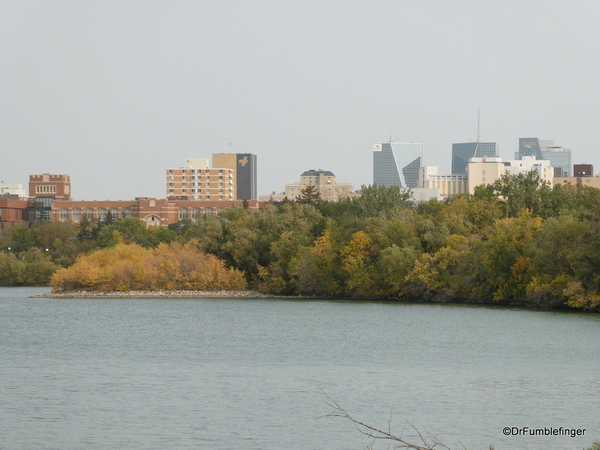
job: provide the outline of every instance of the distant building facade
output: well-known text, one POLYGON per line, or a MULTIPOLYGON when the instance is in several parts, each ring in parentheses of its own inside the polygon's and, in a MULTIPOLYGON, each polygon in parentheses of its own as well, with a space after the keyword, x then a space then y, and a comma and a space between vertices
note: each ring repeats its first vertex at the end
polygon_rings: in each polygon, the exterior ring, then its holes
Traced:
POLYGON ((467 166, 471 158, 479 157, 484 158, 494 158, 499 157, 499 145, 495 142, 468 142, 464 143, 456 143, 452 144, 452 166, 451 170, 453 175, 462 175, 467 173, 467 166))
MULTIPOLYGON (((50 217, 51 221, 66 221, 79 222, 84 215, 90 219, 104 220, 109 212, 116 219, 135 217, 145 221, 148 226, 157 226, 166 227, 183 219, 189 219, 195 222, 204 216, 216 215, 224 209, 231 207, 239 207, 243 205, 243 201, 228 201, 210 200, 206 201, 157 199, 145 197, 138 197, 133 200, 103 201, 94 200, 88 201, 57 200, 53 203, 50 217)), ((248 202, 248 207, 252 209, 260 209, 266 205, 254 200, 248 202)))
POLYGON ((553 140, 542 140, 538 138, 519 138, 519 149, 515 154, 515 159, 520 160, 527 156, 532 157, 538 160, 546 160, 550 161, 550 166, 554 168, 554 176, 561 177, 571 177, 572 154, 571 150, 555 145, 553 140))
POLYGON ((589 164, 574 164, 573 169, 574 177, 555 177, 553 181, 555 185, 558 184, 564 185, 567 184, 589 186, 589 187, 600 188, 600 176, 594 176, 593 173, 594 172, 593 165, 589 164))
POLYGON ((27 193, 22 184, 11 183, 7 183, 1 182, 0 185, 0 196, 6 196, 8 195, 15 196, 18 198, 27 198, 27 193))
POLYGON ((25 220, 25 212, 29 204, 28 200, 14 195, 4 195, 0 197, 0 225, 7 223, 21 222, 25 220))
POLYGON ((30 175, 29 180, 29 195, 30 199, 29 204, 25 211, 25 220, 31 222, 38 220, 50 220, 51 210, 54 201, 59 200, 69 200, 71 197, 71 180, 69 175, 44 173, 40 174, 30 175))
POLYGON ((229 201, 238 200, 249 200, 257 198, 257 162, 256 155, 248 154, 213 154, 212 167, 207 158, 186 158, 184 167, 179 168, 167 169, 166 178, 166 191, 168 199, 191 200, 229 201))
POLYGON ((438 200, 442 201, 456 195, 468 192, 468 179, 467 175, 454 175, 438 174, 438 168, 434 166, 427 166, 422 168, 420 177, 422 186, 425 189, 437 189, 438 193, 438 200))
POLYGON ((581 163, 583 164, 575 164, 573 167, 573 176, 576 177, 593 177, 593 165, 589 164, 581 163))
POLYGON ((338 183, 335 176, 331 171, 327 171, 320 169, 316 170, 312 169, 302 172, 299 183, 290 183, 285 185, 285 192, 281 194, 261 195, 258 200, 262 201, 279 202, 286 198, 290 200, 295 200, 301 195, 301 191, 310 185, 314 185, 322 200, 331 201, 335 201, 356 196, 351 183, 338 183))
POLYGON ((532 156, 523 156, 523 160, 502 161, 502 158, 472 158, 468 165, 468 192, 473 194, 476 186, 492 184, 503 175, 510 175, 514 176, 523 173, 535 172, 540 179, 552 185, 554 175, 554 171, 548 160, 537 160, 532 156))
POLYGON ((396 186, 403 188, 417 188, 419 181, 419 171, 422 165, 422 143, 415 143, 395 142, 393 141, 388 143, 377 143, 373 145, 373 183, 387 187, 396 186))
POLYGON ((184 167, 173 169, 167 169, 166 174, 166 183, 167 199, 174 200, 232 201, 235 199, 234 170, 225 168, 211 168, 207 159, 198 158, 196 159, 186 159, 184 167))
POLYGON ((29 196, 33 198, 39 196, 66 199, 71 198, 71 181, 69 175, 58 175, 45 173, 38 175, 30 175, 29 180, 29 196))
POLYGON ((250 153, 239 153, 235 154, 212 154, 213 167, 225 168, 233 170, 234 184, 234 198, 237 200, 254 200, 258 198, 257 189, 257 156, 250 153))

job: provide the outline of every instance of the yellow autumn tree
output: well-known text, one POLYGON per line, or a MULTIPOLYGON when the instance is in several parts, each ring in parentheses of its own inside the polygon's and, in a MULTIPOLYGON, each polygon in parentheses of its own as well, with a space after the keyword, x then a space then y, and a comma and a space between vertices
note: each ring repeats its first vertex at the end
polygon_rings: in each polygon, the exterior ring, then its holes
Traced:
POLYGON ((246 282, 242 272, 238 270, 226 268, 223 262, 213 255, 209 255, 199 252, 192 243, 186 244, 173 243, 169 245, 161 244, 155 249, 146 249, 136 244, 119 244, 113 247, 101 250, 79 258, 71 267, 59 270, 53 275, 50 284, 54 290, 141 290, 213 290, 217 289, 238 290, 246 288, 246 282))

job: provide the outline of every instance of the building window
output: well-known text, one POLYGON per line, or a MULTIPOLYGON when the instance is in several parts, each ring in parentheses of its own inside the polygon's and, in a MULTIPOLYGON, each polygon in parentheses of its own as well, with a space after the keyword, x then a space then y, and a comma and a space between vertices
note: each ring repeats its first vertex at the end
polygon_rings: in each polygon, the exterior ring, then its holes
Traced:
POLYGON ((200 212, 199 208, 193 208, 192 211, 192 220, 197 220, 199 216, 199 212, 200 212))
POLYGON ((205 216, 212 216, 213 214, 213 208, 205 208, 205 216))
POLYGON ((188 212, 187 208, 181 208, 179 211, 179 219, 187 219, 188 217, 188 212))
POLYGON ((56 193, 56 186, 43 185, 40 185, 36 186, 36 193, 56 193))
POLYGON ((73 221, 75 222, 79 222, 81 219, 81 209, 77 208, 76 207, 73 211, 73 221))
POLYGON ((104 220, 106 219, 107 211, 106 209, 102 208, 101 207, 98 211, 98 216, 99 220, 104 220))
POLYGON ((123 209, 123 214, 122 212, 123 218, 130 217, 131 217, 131 210, 130 208, 127 208, 123 209))
POLYGON ((61 209, 60 212, 60 221, 64 221, 68 220, 69 216, 69 211, 66 209, 61 209))
POLYGON ((112 208, 110 211, 113 218, 113 219, 117 219, 118 217, 118 210, 116 208, 112 208))

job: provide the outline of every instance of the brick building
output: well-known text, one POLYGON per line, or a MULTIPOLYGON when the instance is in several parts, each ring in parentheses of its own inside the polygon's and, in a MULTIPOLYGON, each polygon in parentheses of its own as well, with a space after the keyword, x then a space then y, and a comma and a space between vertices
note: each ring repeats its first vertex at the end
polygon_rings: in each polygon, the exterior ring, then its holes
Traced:
POLYGON ((166 186, 167 198, 171 200, 179 199, 184 200, 227 201, 236 200, 235 193, 235 189, 234 170, 226 168, 210 168, 208 159, 200 158, 195 159, 186 159, 184 167, 180 168, 167 169, 166 178, 166 186))
MULTIPOLYGON (((100 201, 96 200, 88 201, 55 200, 52 206, 50 221, 68 221, 79 222, 84 214, 89 218, 95 218, 101 220, 105 219, 109 211, 114 218, 136 217, 145 221, 148 226, 159 226, 166 227, 183 219, 189 219, 195 222, 203 216, 214 215, 226 208, 233 207, 239 207, 243 205, 243 201, 211 201, 159 199, 144 197, 139 197, 132 200, 122 200, 114 201, 108 200, 100 201)), ((253 200, 248 202, 248 207, 252 209, 262 209, 266 203, 253 200)))
POLYGON ((197 200, 218 201, 251 200, 257 198, 256 191, 256 156, 251 154, 213 154, 212 168, 207 158, 189 158, 185 160, 184 167, 167 169, 166 174, 166 197, 170 200, 197 200))
POLYGON ((71 196, 71 183, 69 175, 57 175, 45 173, 38 175, 30 175, 29 180, 29 198, 42 197, 52 197, 56 199, 69 199, 71 196))

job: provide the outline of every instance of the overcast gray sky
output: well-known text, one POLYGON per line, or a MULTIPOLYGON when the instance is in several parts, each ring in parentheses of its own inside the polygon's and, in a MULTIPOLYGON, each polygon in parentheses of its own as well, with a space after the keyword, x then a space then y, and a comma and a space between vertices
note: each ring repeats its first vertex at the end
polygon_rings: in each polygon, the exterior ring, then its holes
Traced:
POLYGON ((463 0, 357 1, 304 0, 124 1, 50 1, 0 0, 0 180, 27 185, 29 173, 70 173, 75 199, 131 199, 137 196, 165 197, 165 169, 182 166, 185 158, 210 158, 212 153, 249 152, 258 155, 258 193, 282 192, 285 183, 297 182, 303 170, 320 168, 334 172, 341 183, 372 184, 372 143, 394 140, 423 143, 425 165, 438 165, 442 173, 450 173, 451 144, 477 138, 477 110, 481 115, 481 138, 499 142, 501 158, 512 159, 520 137, 540 137, 572 149, 574 163, 588 162, 600 173, 599 133, 600 83, 600 1, 507 0, 496 2, 463 0))

